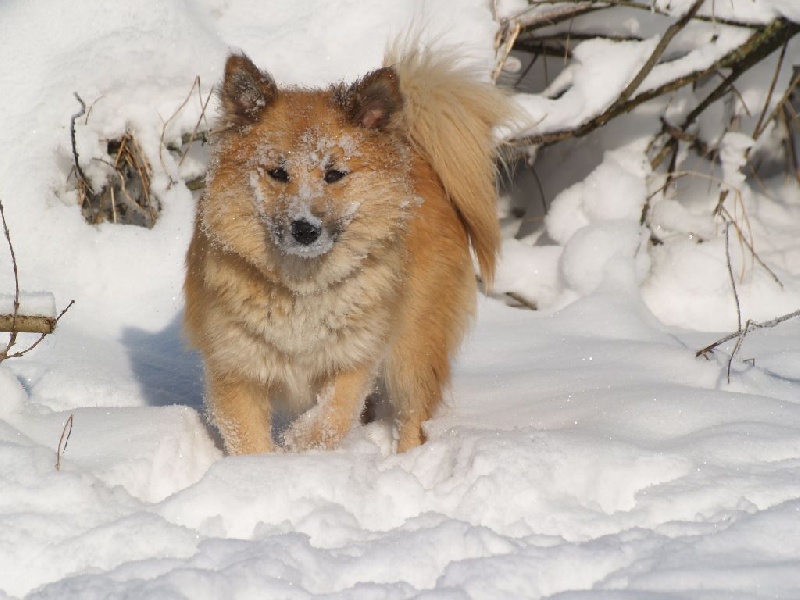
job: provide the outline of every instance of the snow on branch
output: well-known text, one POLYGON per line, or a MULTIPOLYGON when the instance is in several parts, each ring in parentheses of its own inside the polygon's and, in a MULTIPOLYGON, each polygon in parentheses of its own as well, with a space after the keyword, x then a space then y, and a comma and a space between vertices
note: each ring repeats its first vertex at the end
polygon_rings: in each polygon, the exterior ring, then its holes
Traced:
MULTIPOLYGON (((617 89, 615 99, 604 106, 596 106, 587 101, 588 111, 580 112, 566 119, 559 115, 556 104, 540 99, 526 102, 532 112, 541 116, 536 121, 535 132, 524 132, 511 138, 510 143, 518 147, 549 144, 568 139, 582 137, 598 129, 616 117, 630 112, 641 104, 699 82, 724 70, 731 71, 687 116, 677 130, 685 130, 714 102, 732 89, 733 83, 752 67, 780 48, 784 48, 800 30, 800 24, 781 18, 757 27, 751 24, 725 22, 741 30, 718 35, 703 47, 694 48, 679 58, 664 58, 671 43, 697 16, 704 0, 695 0, 688 10, 666 29, 636 72, 617 89), (747 38, 742 38, 743 30, 752 32, 747 38), (742 39, 731 48, 731 41, 742 39)), ((540 39, 539 51, 543 52, 554 40, 552 28, 563 17, 572 18, 589 10, 600 10, 621 7, 642 7, 634 3, 598 3, 582 1, 565 8, 562 3, 548 12, 527 12, 503 22, 499 46, 506 48, 513 37, 511 47, 534 48, 536 40, 540 39), (544 30, 540 37, 537 32, 540 28, 544 30)), ((560 97, 571 92, 588 96, 592 90, 580 89, 577 71, 582 67, 589 69, 607 59, 603 54, 585 52, 579 57, 584 61, 568 74, 572 79, 554 87, 552 95, 560 97)), ((563 53, 569 51, 571 43, 588 38, 612 40, 608 33, 597 31, 592 34, 581 32, 557 49, 563 53)), ((654 160, 654 166, 660 164, 676 143, 670 140, 654 160)), ((639 52, 648 47, 647 42, 628 38, 639 52)), ((507 59, 508 51, 500 55, 498 72, 507 59)))

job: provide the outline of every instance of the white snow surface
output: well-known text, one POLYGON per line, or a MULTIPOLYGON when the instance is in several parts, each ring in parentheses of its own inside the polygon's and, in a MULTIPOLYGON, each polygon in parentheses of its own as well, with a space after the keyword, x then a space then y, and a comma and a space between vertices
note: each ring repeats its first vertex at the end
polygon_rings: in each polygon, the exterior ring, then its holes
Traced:
MULTIPOLYGON (((183 165, 160 145, 193 130, 209 87, 219 79, 228 49, 243 50, 284 84, 317 85, 354 78, 380 65, 385 43, 410 24, 424 28, 426 39, 457 45, 487 76, 494 65, 492 3, 478 0, 386 1, 145 0, 129 3, 5 0, 0 9, 0 189, 24 292, 53 294, 59 311, 73 298, 77 303, 33 353, 0 363, 0 598, 239 598, 648 600, 800 598, 800 318, 749 335, 726 374, 732 344, 702 359, 694 352, 737 327, 726 254, 737 277, 743 317, 763 320, 800 308, 800 191, 786 182, 751 188, 741 175, 741 152, 752 140, 737 134, 725 139, 721 186, 730 187, 730 212, 747 210, 748 233, 781 282, 780 286, 740 243, 725 244, 724 230, 711 213, 720 189, 701 179, 653 206, 653 228, 665 243, 650 248, 638 218, 653 184, 644 151, 646 130, 598 152, 597 165, 558 195, 544 223, 550 246, 531 239, 506 239, 496 287, 539 303, 540 312, 511 308, 496 298, 481 298, 475 327, 459 356, 447 403, 427 425, 428 443, 403 455, 392 454, 390 427, 380 422, 356 428, 338 451, 225 458, 202 410, 202 366, 181 339, 183 262, 196 198, 178 180, 203 167, 190 157, 183 165), (79 108, 76 91, 92 110, 77 120, 76 145, 80 157, 101 156, 106 140, 132 129, 153 166, 153 187, 164 207, 154 229, 84 223, 74 189, 69 123, 79 108), (202 85, 178 113, 197 75, 202 85)), ((553 128, 574 124, 611 102, 654 45, 650 39, 618 45, 588 44, 576 55, 593 67, 575 72, 560 100, 534 96, 527 104, 531 121, 553 128)), ((798 17, 796 0, 717 2, 717 9, 755 21, 798 17)), ((739 93, 763 104, 763 80, 742 80, 739 93)), ((10 258, 1 253, 0 292, 14 293, 10 258)), ((685 54, 683 68, 706 64, 720 48, 685 54)), ((104 165, 85 160, 87 176, 100 183, 104 165)), ((525 3, 503 0, 501 10, 519 11, 525 3)), ((21 334, 21 348, 37 338, 21 334)), ((796 43, 787 52, 799 63, 796 43)))

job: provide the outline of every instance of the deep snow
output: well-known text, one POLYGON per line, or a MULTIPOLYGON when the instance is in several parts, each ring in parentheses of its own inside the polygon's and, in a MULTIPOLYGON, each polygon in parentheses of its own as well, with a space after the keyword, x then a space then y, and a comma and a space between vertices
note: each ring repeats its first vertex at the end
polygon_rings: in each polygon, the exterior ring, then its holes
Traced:
MULTIPOLYGON (((202 418, 202 371, 197 357, 184 351, 180 333, 183 256, 191 231, 194 197, 177 179, 201 172, 202 154, 182 164, 160 147, 163 128, 166 142, 192 130, 229 47, 242 49, 285 84, 317 85, 358 76, 379 65, 384 44, 411 21, 425 26, 427 36, 458 45, 488 76, 494 61, 491 3, 472 0, 425 2, 260 2, 240 0, 65 4, 47 0, 6 0, 0 8, 0 186, 25 292, 53 292, 58 309, 76 299, 56 331, 29 355, 0 364, 0 597, 63 598, 386 598, 735 599, 800 597, 800 319, 748 335, 726 379, 729 345, 704 360, 694 352, 736 327, 722 225, 711 216, 719 183, 687 178, 678 195, 653 206, 653 228, 665 243, 651 248, 638 221, 646 197, 656 186, 643 155, 648 134, 623 121, 600 140, 541 156, 550 185, 561 185, 541 231, 526 236, 519 221, 505 216, 506 244, 496 286, 538 302, 543 311, 512 309, 496 298, 480 299, 478 321, 458 360, 448 404, 428 425, 429 443, 404 455, 392 455, 389 428, 380 422, 355 430, 339 451, 224 458, 202 418), (153 186, 165 206, 155 229, 83 223, 72 181, 69 119, 78 109, 76 91, 92 109, 76 130, 80 157, 101 156, 105 140, 132 128, 154 166, 153 186), (69 414, 74 424, 57 472, 56 450, 69 414), (172 120, 199 74, 202 88, 172 120)), ((721 175, 734 189, 730 206, 746 223, 760 255, 781 278, 782 288, 735 242, 729 247, 746 318, 765 319, 800 308, 800 193, 790 180, 777 179, 755 187, 740 177, 741 137, 732 136, 721 175)), ((617 47, 586 46, 564 96, 523 101, 537 127, 557 129, 605 106, 654 44, 649 40, 617 47)), ((748 19, 797 18, 794 0, 716 3, 748 19)), ((736 37, 726 30, 702 51, 684 39, 687 66, 702 64, 736 37)), ((759 106, 773 68, 741 83, 741 92, 759 106)), ((0 280, 4 294, 13 291, 9 260, 2 252, 0 280)), ((104 167, 86 158, 87 175, 100 182, 104 167)), ((505 15, 523 7, 521 2, 500 2, 505 15)), ((625 21, 627 27, 653 28, 644 18, 625 21)), ((796 42, 787 55, 800 63, 796 42)))

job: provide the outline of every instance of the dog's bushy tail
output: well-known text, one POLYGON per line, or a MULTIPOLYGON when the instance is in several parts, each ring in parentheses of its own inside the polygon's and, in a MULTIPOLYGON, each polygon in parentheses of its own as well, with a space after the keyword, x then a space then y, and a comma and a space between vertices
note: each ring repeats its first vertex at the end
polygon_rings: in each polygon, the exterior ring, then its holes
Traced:
POLYGON ((472 70, 462 65, 453 52, 422 48, 416 39, 407 39, 396 43, 387 50, 383 65, 393 67, 397 73, 404 104, 404 120, 413 144, 438 174, 447 194, 462 217, 475 253, 485 288, 491 288, 501 241, 496 208, 497 145, 494 140, 492 131, 495 126, 509 121, 514 115, 513 105, 509 97, 489 83, 478 80, 472 70))

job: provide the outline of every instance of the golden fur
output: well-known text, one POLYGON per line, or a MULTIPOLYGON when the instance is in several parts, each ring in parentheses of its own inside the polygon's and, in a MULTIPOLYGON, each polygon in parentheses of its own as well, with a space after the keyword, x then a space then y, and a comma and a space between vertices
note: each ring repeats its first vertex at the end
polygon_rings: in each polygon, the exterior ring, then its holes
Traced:
POLYGON ((405 451, 425 441, 422 426, 437 407, 450 377, 450 361, 473 314, 476 288, 469 244, 474 248, 484 281, 491 283, 500 239, 495 212, 496 199, 492 127, 510 117, 509 100, 490 85, 481 83, 449 57, 425 51, 389 51, 386 65, 349 86, 337 85, 325 90, 278 89, 272 79, 241 54, 229 57, 220 92, 222 111, 206 192, 198 206, 194 235, 187 256, 185 327, 191 343, 204 354, 208 411, 231 455, 273 450, 272 406, 298 415, 283 435, 283 444, 292 449, 335 446, 359 417, 366 397, 378 387, 387 395, 397 429, 397 451, 405 451))

